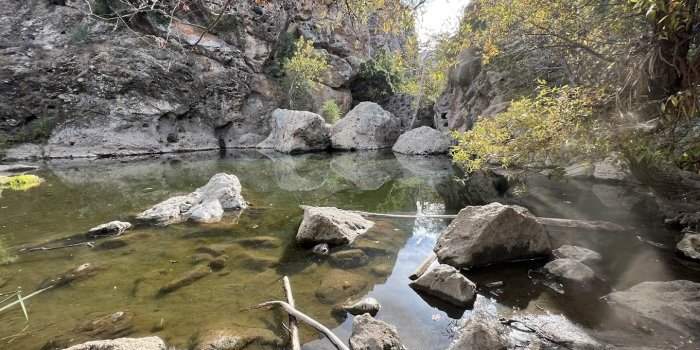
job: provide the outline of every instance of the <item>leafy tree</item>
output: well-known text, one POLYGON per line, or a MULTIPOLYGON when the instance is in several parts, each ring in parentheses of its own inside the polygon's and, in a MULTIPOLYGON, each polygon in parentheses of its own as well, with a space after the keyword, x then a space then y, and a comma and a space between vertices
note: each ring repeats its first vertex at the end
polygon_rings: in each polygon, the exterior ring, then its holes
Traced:
POLYGON ((301 37, 296 41, 294 54, 284 62, 284 68, 286 75, 288 90, 289 107, 293 109, 295 99, 299 99, 299 95, 305 93, 312 82, 319 79, 328 69, 328 64, 325 58, 315 51, 312 42, 301 37))

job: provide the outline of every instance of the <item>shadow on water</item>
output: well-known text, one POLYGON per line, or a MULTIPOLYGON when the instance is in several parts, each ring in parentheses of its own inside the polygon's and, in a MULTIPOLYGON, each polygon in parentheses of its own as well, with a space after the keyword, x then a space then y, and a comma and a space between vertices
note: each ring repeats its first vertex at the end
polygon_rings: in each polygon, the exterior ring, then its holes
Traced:
MULTIPOLYGON (((361 249, 368 257, 367 264, 351 268, 340 267, 296 244, 294 238, 303 214, 298 205, 330 206, 375 212, 412 213, 419 207, 426 213, 453 214, 466 205, 498 201, 521 204, 540 216, 604 220, 628 224, 639 229, 627 236, 599 232, 551 231, 553 245, 578 244, 601 252, 605 262, 598 271, 608 286, 621 290, 644 280, 699 279, 699 270, 677 262, 672 249, 677 235, 656 224, 653 202, 643 189, 606 183, 562 182, 540 177, 528 178, 526 194, 509 191, 502 177, 480 174, 467 178, 444 157, 410 157, 384 152, 322 153, 292 156, 272 152, 232 151, 170 155, 150 158, 51 161, 37 173, 47 180, 42 186, 26 192, 5 191, 0 199, 0 246, 8 249, 60 239, 85 232, 89 228, 111 220, 129 220, 139 212, 171 196, 191 192, 218 172, 237 174, 251 207, 238 214, 228 214, 221 223, 204 225, 183 224, 160 228, 139 226, 101 249, 77 248, 20 255, 12 264, 0 265, 0 293, 20 287, 29 293, 43 281, 86 263, 94 264, 95 274, 35 297, 29 303, 29 324, 18 310, 0 313, 0 349, 58 348, 90 339, 156 334, 178 349, 193 346, 213 329, 257 338, 256 348, 273 347, 287 337, 281 324, 286 318, 280 311, 244 310, 266 300, 282 299, 281 277, 289 275, 299 308, 347 339, 353 318, 332 313, 335 305, 368 295, 378 298, 383 307, 377 317, 396 326, 407 347, 414 349, 445 349, 454 335, 456 320, 469 310, 457 310, 408 288, 408 277, 430 252, 439 234, 449 222, 436 219, 381 219, 349 248, 361 249), (96 333, 86 331, 86 324, 120 312, 128 316, 96 333)), ((477 283, 484 302, 506 314, 514 310, 560 313, 593 329, 602 322, 598 298, 603 292, 558 294, 531 277, 544 261, 490 267, 463 273, 477 283)), ((304 326, 301 333, 307 349, 327 349, 329 343, 304 326)))

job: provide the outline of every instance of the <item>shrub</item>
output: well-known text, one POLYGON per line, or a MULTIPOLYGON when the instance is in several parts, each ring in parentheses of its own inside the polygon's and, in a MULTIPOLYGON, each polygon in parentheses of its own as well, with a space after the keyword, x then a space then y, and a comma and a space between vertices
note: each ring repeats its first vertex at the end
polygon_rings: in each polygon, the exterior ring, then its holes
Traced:
POLYGON ((321 76, 328 68, 328 64, 325 58, 316 52, 311 41, 307 41, 302 37, 296 41, 294 54, 289 58, 284 60, 284 69, 286 76, 286 82, 285 84, 288 89, 289 108, 294 108, 294 103, 298 100, 300 95, 308 94, 309 85, 313 81, 318 80, 321 76))
POLYGON ((336 101, 332 100, 328 100, 323 103, 321 109, 321 113, 328 124, 333 124, 339 120, 341 116, 341 110, 336 101))

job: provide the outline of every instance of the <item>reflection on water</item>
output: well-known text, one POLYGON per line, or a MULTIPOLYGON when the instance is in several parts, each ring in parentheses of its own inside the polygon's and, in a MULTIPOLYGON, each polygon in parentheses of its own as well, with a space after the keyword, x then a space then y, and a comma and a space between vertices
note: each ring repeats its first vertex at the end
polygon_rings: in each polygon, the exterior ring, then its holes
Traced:
MULTIPOLYGON (((540 216, 610 220, 638 227, 637 235, 672 248, 675 236, 655 224, 648 193, 635 188, 577 182, 559 182, 540 177, 528 179, 528 193, 522 197, 503 193, 502 179, 479 175, 464 180, 447 158, 400 157, 384 151, 290 156, 272 152, 235 152, 224 153, 198 153, 166 156, 151 159, 55 161, 47 163, 38 174, 47 180, 39 187, 26 192, 5 192, 0 200, 0 246, 13 253, 19 247, 72 236, 109 220, 131 220, 136 213, 173 195, 190 192, 219 171, 238 175, 251 208, 218 224, 204 225, 184 224, 163 228, 137 227, 123 237, 94 249, 84 247, 19 255, 16 262, 0 266, 0 294, 20 286, 29 293, 45 280, 88 262, 93 265, 95 274, 35 297, 29 303, 29 323, 18 309, 0 314, 0 349, 50 349, 94 338, 157 334, 180 349, 190 347, 212 330, 257 337, 260 347, 281 342, 286 336, 282 323, 287 318, 278 311, 244 310, 262 301, 283 298, 280 277, 289 274, 299 308, 335 330, 342 338, 350 335, 352 319, 332 315, 333 305, 369 294, 379 300, 383 307, 377 317, 395 325, 407 346, 413 349, 442 349, 450 342, 455 322, 465 310, 453 310, 410 290, 407 278, 427 255, 447 221, 429 218, 378 220, 376 226, 354 244, 371 256, 368 265, 342 270, 294 244, 294 236, 302 215, 299 204, 328 206, 377 212, 455 213, 460 207, 497 200, 522 204, 540 216), (164 294, 161 287, 192 275, 193 271, 207 271, 189 284, 164 294), (101 325, 118 311, 118 321, 101 325)), ((478 286, 484 303, 505 313, 515 309, 561 313, 593 329, 600 323, 596 296, 563 296, 531 281, 528 272, 542 265, 538 263, 501 266, 466 273, 478 286)), ((677 263, 671 251, 660 249, 635 238, 613 234, 552 231, 555 246, 565 243, 582 245, 602 252, 605 263, 600 272, 612 288, 626 288, 642 280, 699 279, 698 272, 677 263)), ((307 328, 301 327, 306 349, 325 349, 330 345, 307 328)))

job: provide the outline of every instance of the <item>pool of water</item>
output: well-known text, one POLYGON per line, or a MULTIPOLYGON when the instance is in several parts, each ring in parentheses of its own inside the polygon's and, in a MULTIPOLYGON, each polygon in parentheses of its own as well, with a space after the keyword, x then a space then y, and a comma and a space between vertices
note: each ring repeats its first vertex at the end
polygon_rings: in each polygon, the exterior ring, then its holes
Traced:
MULTIPOLYGON (((446 157, 414 158, 384 152, 289 155, 239 151, 226 153, 195 153, 140 159, 65 160, 46 163, 36 174, 46 179, 42 186, 23 192, 5 190, 0 197, 0 253, 13 262, 0 265, 0 294, 21 287, 24 295, 34 291, 43 281, 88 262, 96 270, 88 277, 35 296, 27 302, 29 322, 18 307, 0 313, 0 349, 53 349, 100 337, 157 335, 179 349, 192 348, 212 331, 258 337, 250 348, 272 348, 286 339, 285 315, 275 310, 248 310, 262 301, 284 299, 281 278, 289 275, 298 307, 347 339, 351 330, 352 319, 333 312, 334 305, 369 294, 383 305, 378 317, 396 326, 406 346, 412 349, 445 349, 454 334, 454 326, 465 310, 456 310, 418 294, 408 287, 408 276, 430 252, 441 230, 450 222, 437 219, 382 219, 356 244, 371 255, 368 265, 343 270, 293 243, 302 214, 299 205, 332 206, 373 212, 402 213, 455 213, 465 205, 497 201, 525 205, 538 216, 607 220, 635 227, 635 234, 552 232, 554 245, 569 243, 583 245, 601 252, 605 262, 600 272, 610 289, 624 289, 644 280, 700 279, 699 267, 676 259, 672 249, 678 234, 662 227, 651 196, 643 188, 601 183, 556 180, 534 175, 507 191, 502 180, 476 178, 465 181, 446 157), (81 247, 17 254, 18 248, 43 244, 82 233, 94 226, 112 220, 132 220, 135 214, 171 196, 192 191, 220 171, 237 175, 242 182, 244 196, 252 207, 219 223, 205 225, 183 224, 161 228, 138 226, 120 239, 124 244, 107 248, 81 247), (195 260, 198 253, 217 250, 226 256, 225 266, 182 288, 166 294, 158 293, 161 287, 203 265, 195 260), (123 311, 116 326, 103 331, 89 322, 112 315, 123 311)), ((543 262, 530 262, 466 272, 490 306, 504 313, 520 310, 561 313, 593 331, 602 324, 599 295, 564 296, 537 282, 530 272, 543 262), (502 287, 487 288, 488 282, 503 281, 502 287)), ((309 329, 301 327, 305 349, 325 349, 330 345, 309 329)))

